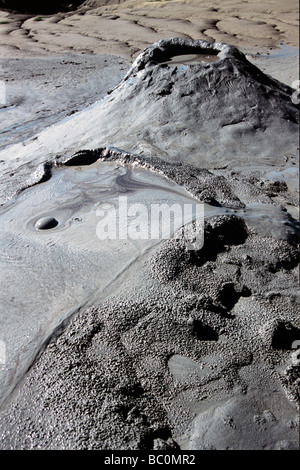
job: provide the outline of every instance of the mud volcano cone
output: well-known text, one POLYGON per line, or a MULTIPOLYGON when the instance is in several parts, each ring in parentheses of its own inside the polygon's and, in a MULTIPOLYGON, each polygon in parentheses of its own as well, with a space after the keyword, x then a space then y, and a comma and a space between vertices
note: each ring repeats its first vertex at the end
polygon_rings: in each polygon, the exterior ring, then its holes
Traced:
POLYGON ((226 44, 175 38, 165 40, 161 40, 145 50, 136 60, 121 85, 115 90, 106 106, 105 113, 107 121, 114 122, 122 117, 122 126, 117 135, 112 135, 112 130, 103 125, 106 141, 114 139, 113 145, 138 154, 155 155, 170 161, 187 161, 197 166, 210 168, 215 165, 240 166, 256 163, 260 165, 281 163, 284 155, 295 150, 295 140, 298 130, 298 111, 291 98, 294 90, 266 75, 247 60, 239 50, 226 44))

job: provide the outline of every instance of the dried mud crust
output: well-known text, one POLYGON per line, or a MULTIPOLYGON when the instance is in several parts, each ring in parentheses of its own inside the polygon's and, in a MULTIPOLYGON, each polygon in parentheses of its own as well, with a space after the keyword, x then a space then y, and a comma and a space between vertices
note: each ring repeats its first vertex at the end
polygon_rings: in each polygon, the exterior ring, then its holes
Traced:
POLYGON ((205 231, 207 243, 197 252, 186 251, 180 240, 166 241, 152 256, 139 273, 140 282, 130 278, 125 284, 124 290, 100 306, 81 311, 58 330, 29 373, 19 393, 1 416, 1 448, 28 449, 48 448, 59 449, 197 449, 209 448, 298 449, 297 399, 299 395, 297 367, 290 363, 293 341, 298 338, 300 330, 296 284, 297 255, 293 244, 269 238, 265 240, 250 233, 244 221, 235 216, 213 217, 207 222, 205 231), (216 437, 204 438, 203 426, 215 427, 220 417, 224 432, 230 430, 226 438, 219 430, 216 437))

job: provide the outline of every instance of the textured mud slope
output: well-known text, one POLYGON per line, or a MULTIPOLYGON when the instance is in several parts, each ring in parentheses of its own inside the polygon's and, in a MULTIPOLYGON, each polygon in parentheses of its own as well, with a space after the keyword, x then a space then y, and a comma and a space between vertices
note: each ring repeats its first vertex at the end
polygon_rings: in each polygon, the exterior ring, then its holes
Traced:
MULTIPOLYGON (((1 449, 299 449, 299 359, 293 346, 300 338, 298 273, 299 263, 299 228, 295 213, 297 208, 296 161, 298 138, 298 110, 291 100, 291 89, 272 79, 250 64, 238 50, 227 45, 171 39, 154 44, 139 57, 121 84, 87 116, 78 116, 61 128, 54 126, 53 133, 63 147, 59 156, 45 147, 51 134, 46 132, 23 150, 42 166, 28 188, 3 208, 7 221, 19 203, 38 196, 39 188, 55 187, 56 175, 85 167, 87 172, 97 165, 107 164, 145 171, 145 175, 160 174, 206 204, 203 248, 188 250, 181 236, 160 243, 138 257, 103 301, 101 291, 56 328, 45 340, 35 360, 1 410, 1 449), (188 65, 173 63, 183 54, 218 58, 213 62, 188 65), (90 148, 80 149, 79 131, 86 136, 90 131, 90 148), (45 150, 44 161, 37 158, 45 150)), ((85 272, 92 275, 94 267, 82 261, 85 272)), ((141 186, 135 186, 129 194, 138 197, 141 186)), ((24 187, 24 177, 21 173, 17 187, 24 187)), ((88 201, 84 192, 80 201, 88 201)))

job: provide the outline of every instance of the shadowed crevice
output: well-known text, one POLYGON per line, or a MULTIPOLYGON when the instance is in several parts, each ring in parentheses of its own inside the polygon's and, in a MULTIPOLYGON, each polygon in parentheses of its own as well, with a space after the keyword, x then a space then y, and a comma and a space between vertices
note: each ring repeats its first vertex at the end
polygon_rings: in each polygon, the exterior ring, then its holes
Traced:
POLYGON ((219 337, 218 333, 214 330, 211 326, 203 324, 200 320, 195 320, 193 323, 192 332, 193 336, 195 336, 198 340, 205 341, 217 341, 219 337))
POLYGON ((274 349, 285 350, 292 350, 292 346, 293 342, 300 339, 300 329, 294 327, 291 323, 287 322, 279 322, 273 333, 272 342, 272 346, 274 349))
POLYGON ((228 283, 223 285, 222 289, 220 292, 219 299, 222 304, 226 309, 231 310, 241 297, 248 297, 251 295, 251 291, 246 287, 244 286, 242 290, 243 291, 237 291, 235 287, 234 283, 228 283))
POLYGON ((28 0, 24 1, 16 0, 0 0, 0 8, 5 9, 12 10, 23 13, 39 13, 48 14, 66 11, 70 11, 74 10, 83 3, 83 0, 73 0, 70 2, 62 0, 55 0, 39 2, 35 0, 28 0))

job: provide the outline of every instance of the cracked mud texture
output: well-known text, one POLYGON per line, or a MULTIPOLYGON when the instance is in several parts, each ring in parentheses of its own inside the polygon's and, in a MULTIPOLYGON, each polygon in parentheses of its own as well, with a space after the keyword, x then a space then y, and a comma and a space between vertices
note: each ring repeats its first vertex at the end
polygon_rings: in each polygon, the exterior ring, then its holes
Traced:
POLYGON ((25 376, 1 410, 0 432, 2 449, 250 449, 299 449, 299 363, 292 344, 299 339, 299 227, 292 208, 297 208, 296 191, 292 190, 291 179, 269 178, 270 171, 284 172, 293 167, 297 155, 298 109, 291 101, 291 89, 267 76, 250 64, 239 51, 226 45, 172 39, 153 45, 139 57, 121 84, 99 108, 101 126, 95 124, 98 134, 91 137, 91 148, 68 154, 68 142, 59 156, 53 154, 41 168, 32 185, 51 178, 53 169, 102 162, 112 162, 160 173, 181 186, 207 205, 203 248, 188 251, 183 239, 168 239, 139 260, 105 301, 93 300, 93 305, 81 308, 62 323, 49 337, 25 376), (218 50, 220 61, 181 69, 165 63, 173 54, 218 50), (177 137, 184 122, 187 139, 177 137), (225 131, 225 140, 218 140, 223 129, 231 126, 234 131, 225 131), (115 123, 115 131, 105 126, 106 118, 115 123), (200 144, 203 139, 202 129, 208 134, 204 150, 200 144))

